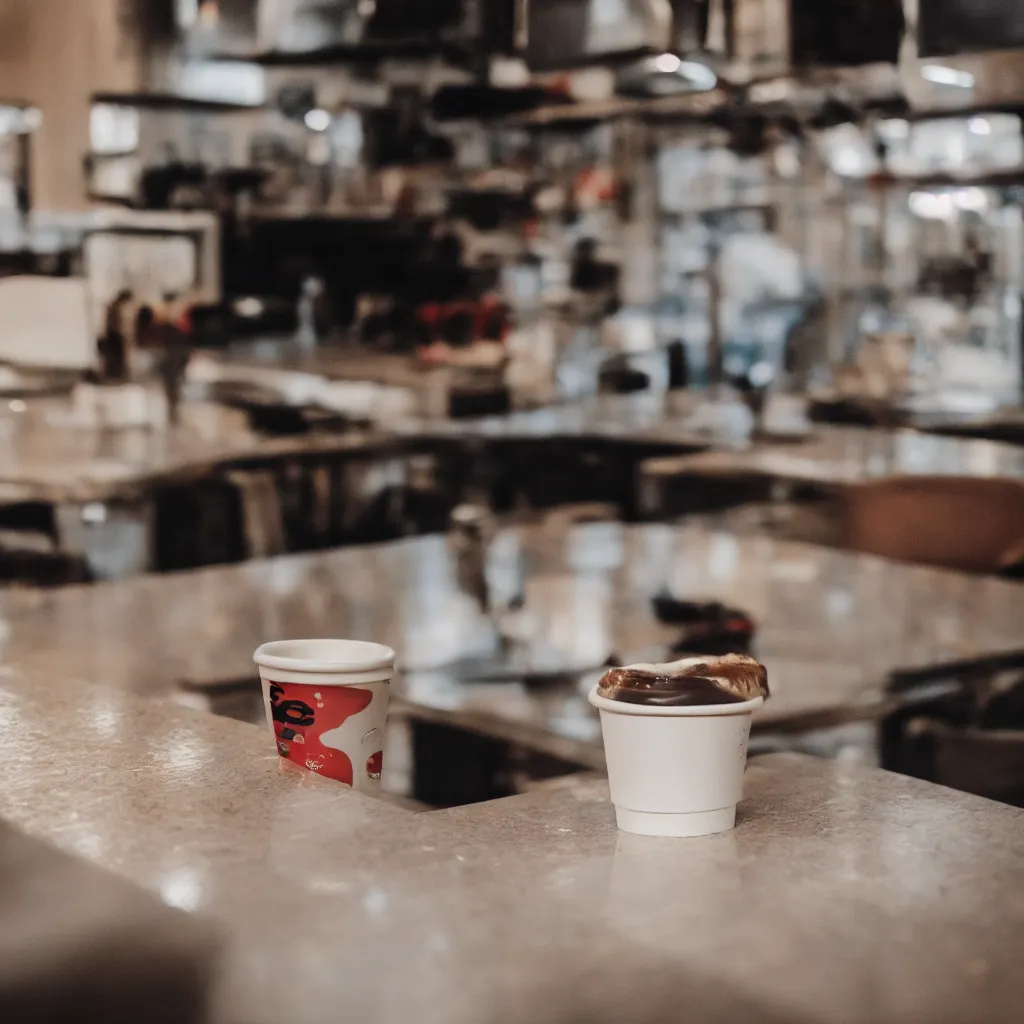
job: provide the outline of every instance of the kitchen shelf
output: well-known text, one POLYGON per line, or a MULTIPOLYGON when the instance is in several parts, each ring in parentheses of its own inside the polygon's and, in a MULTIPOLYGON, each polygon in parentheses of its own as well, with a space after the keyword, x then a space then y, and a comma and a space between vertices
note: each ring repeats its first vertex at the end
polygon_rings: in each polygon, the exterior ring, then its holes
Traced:
POLYGON ((950 188, 985 187, 998 188, 1024 185, 1024 167, 972 175, 956 176, 941 173, 899 176, 893 175, 877 175, 862 179, 843 179, 844 183, 858 183, 874 188, 887 187, 924 189, 929 188, 950 188))
POLYGON ((246 54, 222 54, 210 56, 210 60, 251 63, 266 67, 317 67, 375 62, 390 59, 426 59, 434 57, 463 58, 469 54, 465 45, 444 40, 418 38, 392 39, 368 40, 355 44, 340 43, 309 50, 272 50, 246 54))
POLYGON ((918 110, 908 109, 905 113, 888 115, 893 118, 906 120, 910 122, 918 122, 932 120, 940 120, 1004 114, 1011 114, 1024 117, 1024 105, 1020 102, 1010 102, 1002 103, 994 102, 992 103, 975 104, 956 108, 930 108, 918 110))
POLYGON ((202 113, 241 113, 259 111, 265 109, 262 105, 250 105, 164 93, 139 92, 135 93, 99 92, 91 94, 91 103, 131 107, 148 110, 193 112, 202 113))
POLYGON ((584 125, 617 118, 634 117, 649 120, 701 120, 725 106, 727 101, 727 91, 721 87, 707 92, 652 99, 633 99, 615 96, 601 101, 546 105, 528 113, 507 118, 505 123, 511 126, 534 127, 561 127, 576 124, 584 125))

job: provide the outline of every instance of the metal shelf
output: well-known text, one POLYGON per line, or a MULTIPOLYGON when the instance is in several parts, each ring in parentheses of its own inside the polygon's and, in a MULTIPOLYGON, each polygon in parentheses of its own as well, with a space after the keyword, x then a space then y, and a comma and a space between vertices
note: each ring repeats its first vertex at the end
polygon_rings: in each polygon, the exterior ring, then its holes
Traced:
POLYGON ((469 54, 466 45, 445 40, 418 38, 365 40, 355 44, 338 43, 310 50, 274 50, 245 54, 232 53, 210 55, 209 60, 251 63, 266 67, 317 67, 375 62, 388 59, 464 58, 469 54))
POLYGON ((701 120, 726 106, 728 93, 721 87, 708 92, 653 99, 635 99, 612 97, 606 100, 544 106, 525 114, 508 118, 505 123, 511 126, 534 127, 565 127, 577 124, 585 125, 611 119, 630 117, 652 120, 701 120))
POLYGON ((174 94, 141 92, 136 93, 96 92, 91 95, 91 104, 105 104, 150 110, 216 113, 240 113, 258 111, 265 109, 262 105, 251 105, 191 97, 174 94))

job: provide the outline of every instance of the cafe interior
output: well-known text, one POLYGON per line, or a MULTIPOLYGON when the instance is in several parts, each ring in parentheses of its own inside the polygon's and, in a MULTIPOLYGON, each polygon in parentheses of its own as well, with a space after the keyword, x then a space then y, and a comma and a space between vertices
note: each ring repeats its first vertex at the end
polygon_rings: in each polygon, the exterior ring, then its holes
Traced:
MULTIPOLYGON (((0 0, 0 896, 0 1020, 7 1022, 566 1024, 1020 1024, 1024 1008, 1024 4, 991 0, 0 0), (625 827, 606 705, 592 695, 606 671, 749 654, 766 668, 772 694, 746 715, 736 827, 686 839, 625 827), (393 650, 365 779, 321 772, 319 738, 285 729, 260 644, 364 640, 393 650)), ((658 776, 664 763, 638 748, 628 770, 658 776)))

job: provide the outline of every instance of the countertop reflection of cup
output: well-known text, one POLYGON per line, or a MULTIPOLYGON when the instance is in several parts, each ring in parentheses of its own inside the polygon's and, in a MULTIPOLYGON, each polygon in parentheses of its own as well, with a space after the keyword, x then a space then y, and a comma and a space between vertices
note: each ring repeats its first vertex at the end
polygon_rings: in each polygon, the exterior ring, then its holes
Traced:
POLYGON ((600 713, 611 796, 619 830, 644 835, 679 837, 707 835, 731 829, 735 825, 736 806, 741 798, 752 714, 763 702, 763 697, 732 704, 668 706, 629 703, 599 696, 596 685, 588 698, 600 713))
POLYGON ((685 855, 681 854, 679 844, 669 840, 653 840, 649 837, 621 831, 617 833, 604 912, 619 934, 628 934, 636 946, 658 945, 666 941, 679 924, 677 911, 662 916, 650 911, 650 907, 657 904, 657 893, 672 893, 674 904, 714 915, 733 913, 744 900, 742 863, 736 832, 728 831, 697 845, 687 845, 685 855))
POLYGON ((274 641, 263 645, 253 655, 260 672, 267 718, 274 734, 280 757, 364 792, 379 793, 382 768, 384 733, 395 652, 387 646, 363 641, 324 639, 274 641))

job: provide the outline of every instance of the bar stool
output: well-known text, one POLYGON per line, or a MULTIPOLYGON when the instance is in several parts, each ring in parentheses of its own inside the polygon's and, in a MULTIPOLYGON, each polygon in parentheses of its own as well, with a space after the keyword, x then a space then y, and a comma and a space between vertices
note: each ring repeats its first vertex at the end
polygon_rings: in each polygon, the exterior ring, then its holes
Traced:
POLYGON ((888 477, 849 487, 842 492, 843 544, 850 549, 902 561, 922 563, 969 572, 992 573, 1012 567, 1024 552, 1024 481, 1006 479, 945 476, 888 477))
POLYGON ((908 733, 926 753, 930 766, 928 778, 938 784, 1024 808, 1024 732, 1013 730, 986 730, 974 728, 957 728, 942 722, 923 718, 913 720, 908 726, 908 733))

